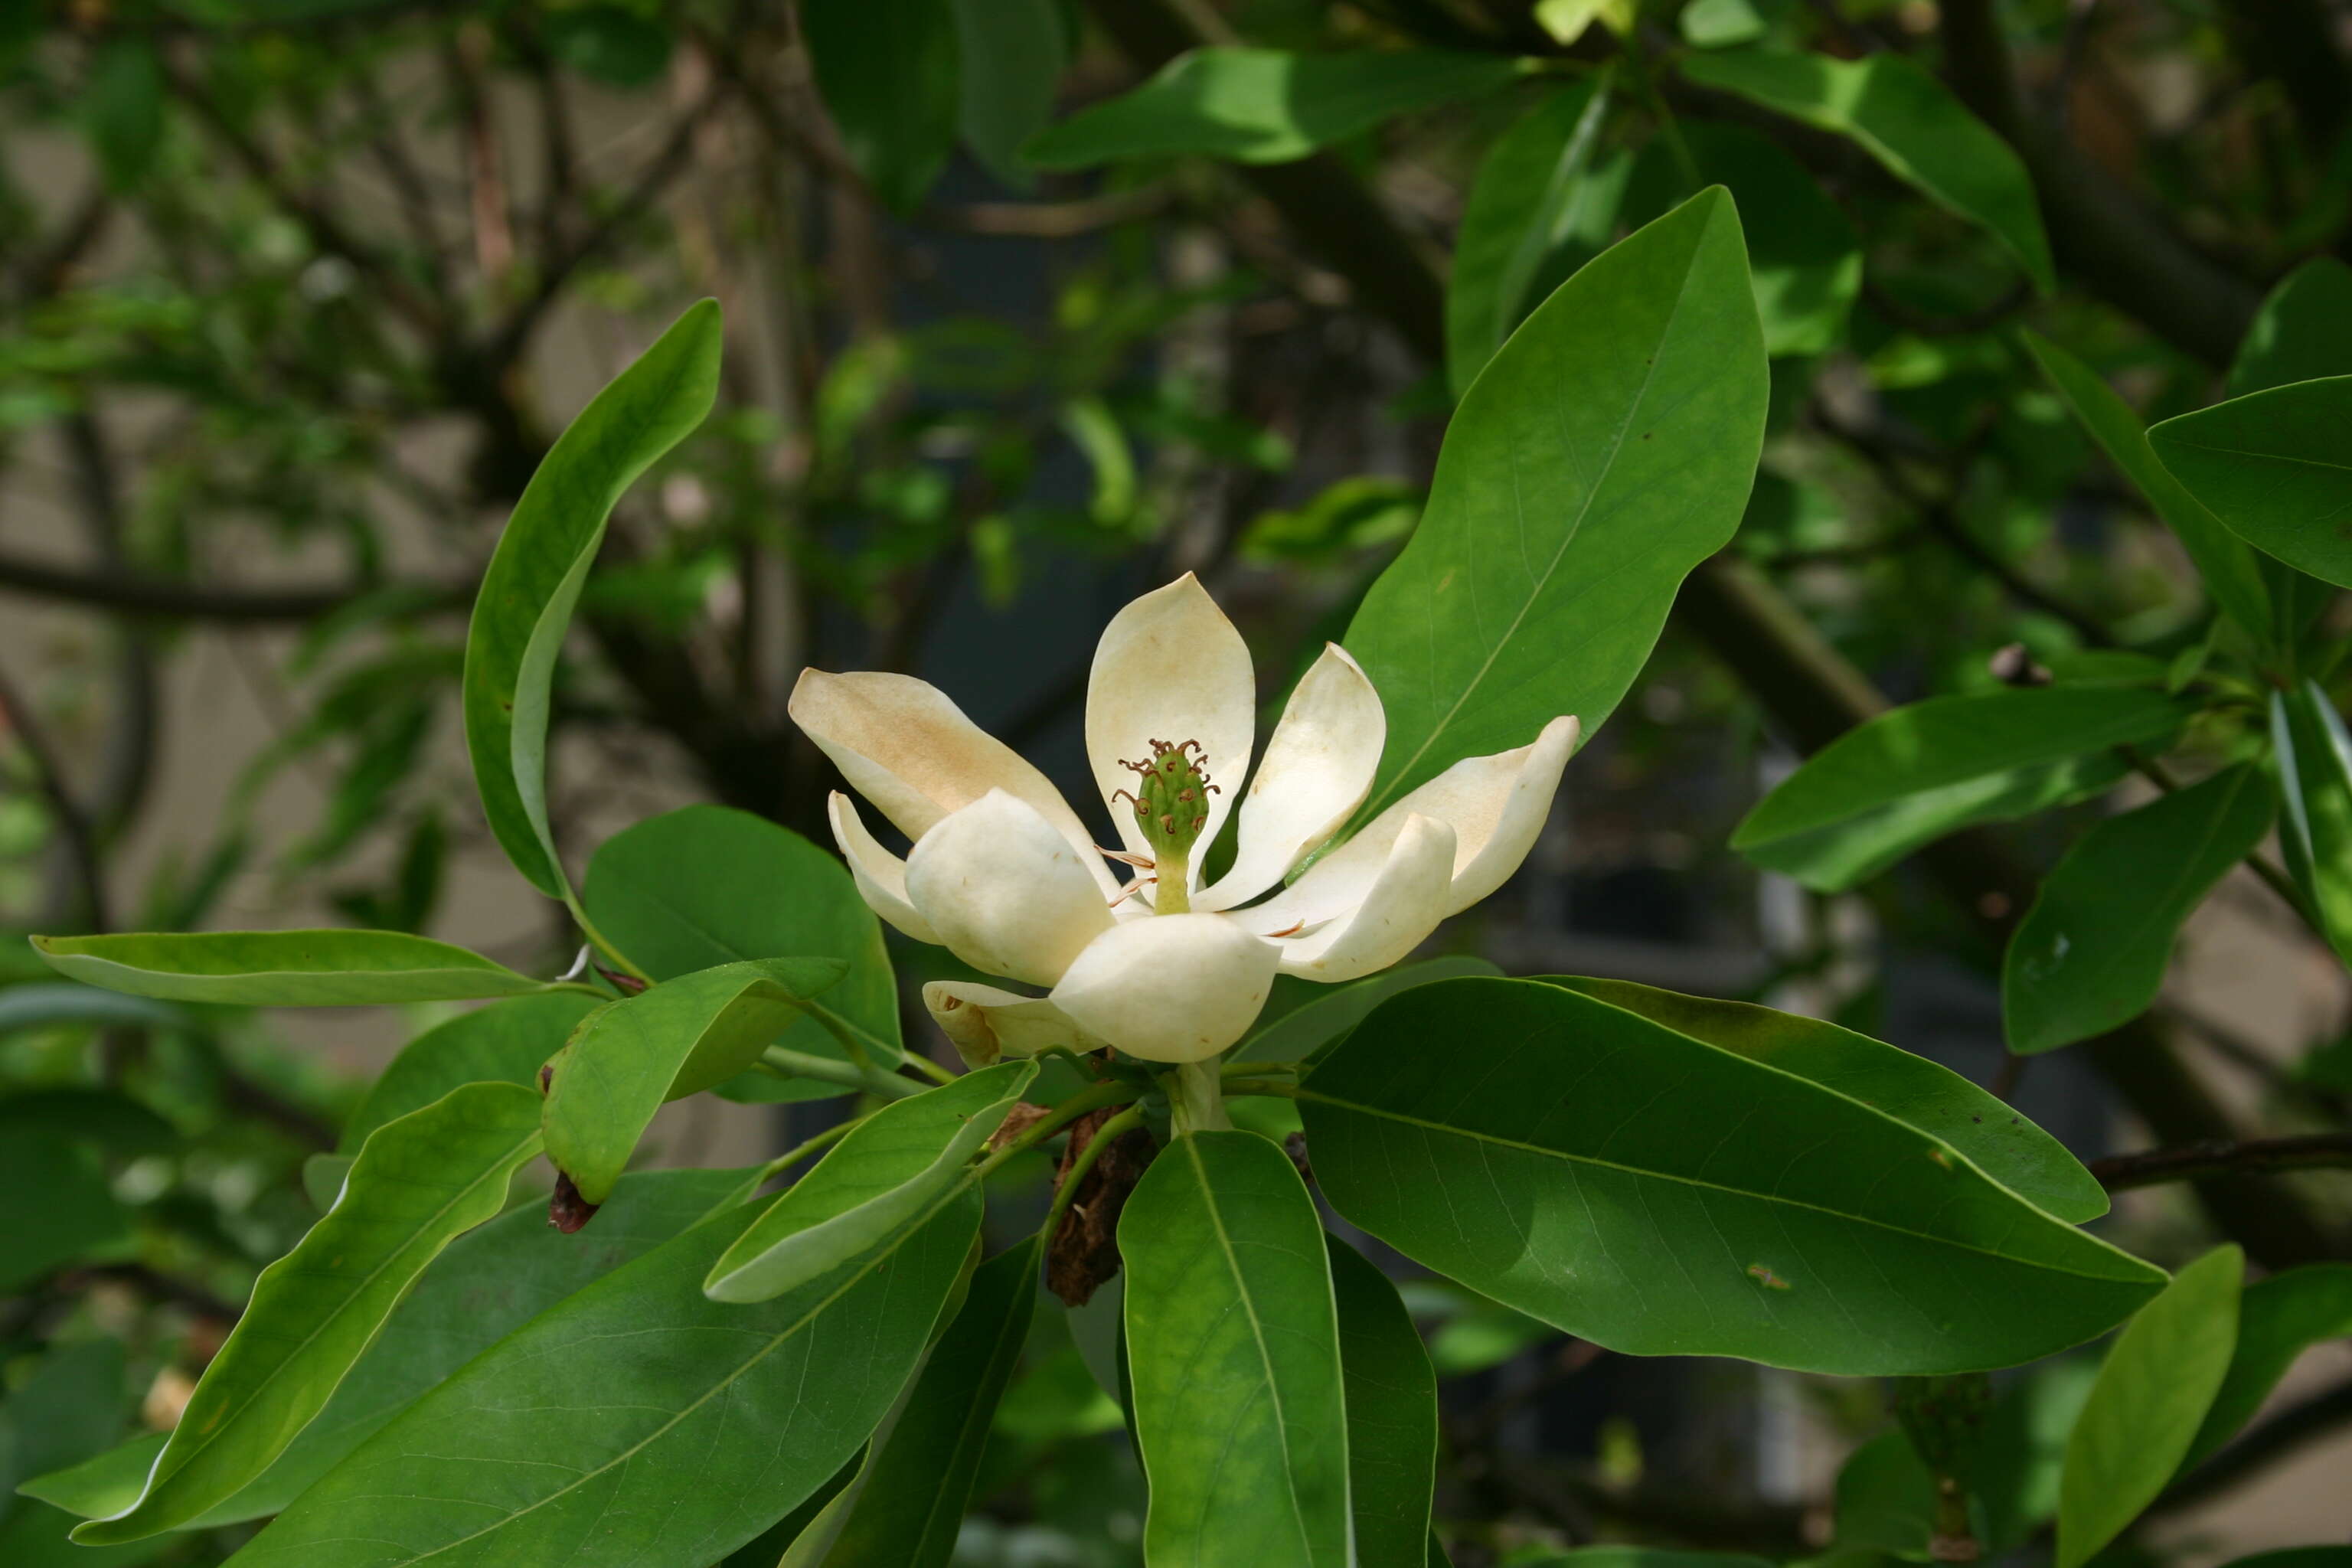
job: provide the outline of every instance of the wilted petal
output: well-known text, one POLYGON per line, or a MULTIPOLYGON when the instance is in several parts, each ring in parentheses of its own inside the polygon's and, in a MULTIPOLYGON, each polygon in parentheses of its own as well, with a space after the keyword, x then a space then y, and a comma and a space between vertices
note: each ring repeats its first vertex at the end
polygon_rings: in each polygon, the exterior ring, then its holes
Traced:
POLYGON ((1271 887, 1307 852, 1326 842, 1360 805, 1377 770, 1385 738, 1385 717, 1378 694, 1355 660, 1336 644, 1328 644, 1323 653, 1297 684, 1265 748, 1263 761, 1240 806, 1236 858, 1226 874, 1193 900, 1193 908, 1214 910, 1241 903, 1271 887))
POLYGON ((866 827, 850 796, 835 791, 828 797, 828 817, 837 843, 851 871, 856 889, 870 909, 889 924, 917 941, 937 945, 942 941, 908 900, 906 885, 907 864, 881 846, 866 827))
POLYGON ((1181 1063, 1204 1059, 1236 1043, 1255 1021, 1270 991, 1278 955, 1275 944, 1255 937, 1226 916, 1186 912, 1122 922, 1097 938, 1078 956, 1052 993, 1052 1000, 1081 1027, 1144 1060, 1181 1063))
POLYGON ((984 1067, 1004 1057, 1025 1058, 1058 1047, 1082 1053, 1099 1048, 1107 1043, 1086 1033, 1049 999, 1030 997, 977 984, 942 981, 926 984, 921 994, 928 1011, 971 1068, 984 1067))
POLYGON ((1350 980, 1400 962, 1446 917, 1455 850, 1454 834, 1447 825, 1416 814, 1407 820, 1360 903, 1353 910, 1335 918, 1310 934, 1280 942, 1279 972, 1313 981, 1328 983, 1350 980))
POLYGON ((1237 916, 1260 933, 1312 930, 1361 903, 1386 864, 1390 850, 1412 816, 1424 816, 1448 824, 1454 832, 1454 859, 1444 914, 1451 916, 1492 893, 1519 867, 1539 834, 1580 730, 1575 717, 1552 720, 1530 745, 1458 763, 1382 812, 1364 830, 1313 866, 1294 886, 1237 916))
POLYGON ((1255 682, 1249 653, 1239 633, 1190 573, 1129 603, 1110 621, 1098 644, 1089 676, 1086 725, 1087 753, 1098 788, 1129 851, 1150 853, 1129 803, 1111 796, 1132 789, 1137 776, 1119 763, 1150 759, 1153 739, 1173 745, 1194 740, 1205 754, 1210 777, 1220 788, 1209 795, 1207 819, 1198 842, 1212 841, 1247 772, 1254 733, 1255 682))
POLYGON ((1076 852, 1032 805, 1001 790, 992 790, 978 801, 947 816, 918 840, 907 862, 906 888, 910 904, 953 953, 979 969, 1033 984, 1051 985, 1093 938, 1114 924, 1103 897, 1076 852))
POLYGON ((973 723, 945 694, 919 679, 886 672, 835 674, 806 668, 796 684, 788 706, 791 716, 838 767, 844 778, 911 839, 919 839, 944 817, 997 789, 1028 804, 1081 856, 1091 878, 1106 894, 1116 889, 1108 870, 1091 852, 1093 837, 1051 783, 1037 769, 973 723))

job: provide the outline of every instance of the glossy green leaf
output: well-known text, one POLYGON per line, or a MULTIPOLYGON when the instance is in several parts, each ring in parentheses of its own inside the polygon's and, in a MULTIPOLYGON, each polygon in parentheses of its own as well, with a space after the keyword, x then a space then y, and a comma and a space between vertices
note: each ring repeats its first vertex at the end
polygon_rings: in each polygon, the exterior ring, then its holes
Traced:
MULTIPOLYGON (((200 1528, 277 1514, 401 1410, 510 1331, 611 1270, 679 1235, 729 1197, 746 1178, 743 1171, 687 1170, 634 1173, 625 1177, 588 1230, 568 1237, 550 1228, 538 1205, 517 1208, 456 1239, 428 1268, 315 1417, 260 1477, 184 1528, 200 1528)), ((161 1434, 136 1438, 79 1467, 38 1478, 38 1496, 85 1518, 118 1513, 136 1501, 164 1437, 161 1434)))
POLYGON ((1503 972, 1488 960, 1456 954, 1404 964, 1338 986, 1301 982, 1294 994, 1287 977, 1276 980, 1274 994, 1256 1030, 1233 1051, 1229 1059, 1280 1062, 1310 1060, 1320 1055, 1389 996, 1416 985, 1467 975, 1498 975, 1503 972), (1276 1005, 1301 992, 1305 998, 1277 1013, 1276 1005))
POLYGON ((1610 104, 1604 83, 1576 83, 1549 96, 1502 134, 1482 160, 1464 207, 1447 285, 1445 316, 1448 377, 1455 397, 1461 396, 1536 302, 1533 285, 1549 254, 1574 231, 1594 189, 1589 174, 1610 104))
POLYGON ((2104 1033, 2143 1013, 2157 997, 2182 925, 2221 879, 2260 844, 2274 816, 2272 791, 2260 768, 2247 763, 2095 826, 2074 845, 2042 882, 2033 905, 2011 937, 2002 973, 2002 1017, 2011 1049, 2024 1055, 2049 1050, 2104 1033))
POLYGON ((1819 354, 1838 345, 1860 288, 1864 265, 1859 237, 1844 214, 1804 166, 1770 139, 1742 127, 1694 120, 1679 125, 1679 146, 1666 136, 1654 137, 1643 151, 1625 196, 1625 215, 1632 223, 1646 221, 1706 184, 1721 184, 1731 192, 1740 213, 1767 353, 1773 357, 1819 354))
POLYGON ((1818 891, 1842 891, 1863 882, 1926 844, 1969 825, 2018 817, 2105 789, 2129 769, 2119 746, 2161 747, 2182 727, 2187 710, 2161 692, 2119 688, 2054 686, 1931 699, 1887 712, 1843 735, 1808 760, 1750 812, 1732 835, 1731 847, 1760 867, 1790 875, 1818 891))
POLYGON ((88 1150, 53 1128, 30 1128, 0 1138, 0 1190, 9 1194, 9 1221, 0 1231, 0 1296, 5 1296, 65 1265, 121 1251, 130 1240, 130 1215, 114 1197, 102 1170, 88 1150))
MULTIPOLYGON (((95 1568, 126 1568, 175 1544, 167 1540, 99 1549, 76 1546, 68 1539, 75 1517, 32 1497, 11 1497, 24 1477, 84 1459, 119 1436, 130 1415, 124 1348, 120 1341, 99 1337, 55 1346, 34 1361, 28 1373, 0 1397, 0 1561, 12 1568, 61 1568, 85 1563, 95 1568)), ((18 1355, 16 1370, 21 1372, 27 1358, 18 1355)))
POLYGON ((843 149, 885 204, 902 215, 914 212, 929 191, 955 145, 960 98, 958 30, 951 0, 862 0, 856 4, 819 4, 804 7, 799 20, 819 93, 840 134, 843 149))
POLYGON ((2352 963, 2352 740, 2327 694, 2314 682, 2305 681, 2300 688, 2271 694, 2271 730, 2280 792, 2279 837, 2287 868, 2338 955, 2352 963))
POLYGON ((966 146, 999 180, 1024 191, 1034 184, 1034 174, 1019 158, 1022 146, 1051 120, 1057 86, 1068 55, 1068 33, 1055 0, 951 0, 961 64, 957 123, 966 146))
POLYGON ((539 1152, 538 1096, 509 1084, 476 1084, 380 1129, 362 1148, 337 1204, 290 1253, 264 1270, 238 1325, 207 1367, 137 1502, 125 1511, 79 1526, 75 1539, 92 1544, 137 1539, 184 1525, 229 1499, 262 1472, 322 1408, 421 1273, 455 1237, 499 1214, 512 1173, 539 1152))
POLYGON ((977 1185, 971 1162, 1019 1100, 1039 1068, 1034 1060, 997 1064, 879 1110, 827 1152, 816 1169, 827 1177, 822 1185, 804 1179, 778 1196, 713 1266, 704 1289, 714 1300, 755 1303, 793 1289, 851 1261, 898 1245, 944 1206, 962 1201, 977 1185), (846 1190, 858 1194, 853 1203, 839 1197, 846 1190))
POLYGON ((2244 541, 2303 572, 2338 586, 2352 585, 2352 456, 2347 456, 2346 431, 2352 428, 2352 374, 2274 387, 2161 422, 2147 432, 2154 452, 2182 485, 2244 541))
MULTIPOLYGON (((847 963, 848 973, 824 994, 824 1004, 870 1037, 873 1057, 887 1067, 896 1062, 901 1041, 898 994, 879 921, 862 900, 838 857, 785 828, 750 814, 711 805, 693 805, 641 822, 601 843, 589 862, 582 889, 583 904, 598 929, 657 980, 668 980, 730 963, 784 956, 830 957, 847 963)), ((779 1100, 841 1092, 835 1086, 760 1078, 737 1080, 726 1092, 747 1099, 779 1100)), ((799 1018, 775 1042, 792 1050, 839 1058, 843 1049, 819 1024, 799 1018)))
POLYGON ((1881 52, 1851 62, 1814 54, 1749 48, 1686 55, 1680 63, 1684 76, 1702 86, 1733 93, 1781 114, 1852 140, 1893 174, 1955 214, 1984 227, 2011 253, 2042 293, 2055 292, 2053 259, 2029 173, 2014 151, 1926 69, 1905 55, 1881 52))
POLYGON ((746 1069, 787 1026, 802 1017, 801 1004, 839 979, 844 968, 836 959, 770 958, 729 964, 658 984, 639 994, 604 1005, 583 1020, 552 1065, 543 1109, 548 1153, 590 1204, 601 1203, 621 1173, 661 1104, 706 1089, 746 1069))
POLYGON ((1369 1565, 1412 1565, 1423 1555, 1429 1534, 1438 1437, 1436 1379, 1427 1350, 1395 1287, 1378 1268, 1339 1238, 1327 1236, 1344 1384, 1349 1486, 1357 1562, 1369 1565))
POLYGON ((2108 1196, 2095 1177, 2053 1138, 1970 1080, 1931 1060, 1825 1021, 1744 1003, 1695 997, 1620 980, 1541 977, 1706 1043, 1804 1079, 1854 1100, 1951 1146, 1990 1177, 2057 1218, 2080 1225, 2108 1212, 2108 1196))
POLYGON ((1592 998, 1538 982, 1463 979, 1413 989, 1382 1005, 1317 1068, 1299 1095, 1320 1188, 1339 1214, 1436 1271, 1576 1335, 1634 1354, 1723 1354, 1804 1370, 1852 1374, 1954 1372, 2017 1364, 2092 1337, 2129 1313, 2161 1285, 2162 1273, 2063 1223, 1993 1182, 1957 1148, 1823 1085, 1693 1038, 1592 998))
POLYGON ((2224 1377, 2235 1343, 2244 1259, 2234 1246, 2217 1248, 2179 1272, 2161 1294, 2139 1310, 2113 1343, 2068 1442, 2061 1487, 2055 1559, 2058 1568, 2078 1568, 2123 1531, 2160 1491, 2189 1448, 2224 1377))
POLYGON ((2275 626, 2271 601, 2253 552, 2181 485, 2157 458, 2137 413, 2110 386, 2078 358, 2029 330, 2023 335, 2027 348, 2074 414, 2115 466, 2139 490, 2189 552, 2213 603, 2259 639, 2272 636, 2275 626))
POLYGON ((2321 255, 2299 265, 2272 290, 2241 342, 2227 376, 2223 396, 2229 400, 2294 383, 2352 374, 2352 267, 2335 258, 2321 255))
POLYGON ((407 1044, 382 1073, 342 1130, 337 1150, 354 1154, 370 1133, 390 1121, 429 1104, 466 1083, 503 1081, 537 1089, 539 1069, 562 1046, 579 1022, 600 1005, 594 997, 574 991, 507 999, 467 1012, 426 1030, 407 1044))
POLYGON ((1125 1324, 1136 1436, 1150 1488, 1143 1550, 1153 1568, 1224 1568, 1243 1563, 1336 1568, 1351 1563, 1350 1482, 1340 1350, 1329 1265, 1315 1206, 1289 1157, 1276 1144, 1248 1131, 1210 1131, 1177 1138, 1160 1152, 1129 1198, 1118 1227, 1126 1274, 1125 1324))
POLYGON ((1023 151, 1026 161, 1038 167, 1067 170, 1138 157, 1201 154, 1255 163, 1290 162, 1395 117, 1496 91, 1518 75, 1519 64, 1507 57, 1423 49, 1306 54, 1263 48, 1216 47, 1195 49, 1175 59, 1147 82, 1120 97, 1087 109, 1035 135, 1023 151))
POLYGON ((992 1416, 1017 1365, 1030 1328, 1042 1258, 1036 1244, 1024 1240, 978 1268, 961 1309, 927 1360, 887 1437, 860 1479, 858 1497, 823 1562, 830 1568, 948 1568, 989 1435, 992 1416))
POLYGON ((1442 447, 1428 506, 1410 544, 1372 586, 1344 638, 1385 701, 1389 739, 1365 817, 1460 760, 1527 744, 1552 717, 1577 714, 1589 735, 1605 721, 1649 656, 1683 576, 1734 533, 1760 451, 1769 376, 1737 217, 1727 195, 1717 189, 1654 222, 1591 261, 1528 319, 1464 397, 1442 447))
POLYGON ((569 886, 549 828, 545 791, 546 749, 555 665, 575 605, 603 540, 609 514, 622 495, 651 465, 703 421, 716 399, 722 332, 717 302, 706 300, 691 308, 574 418, 541 463, 506 524, 478 591, 468 631, 461 692, 465 727, 476 783, 492 832, 514 865, 541 892, 562 898, 569 886))
POLYGON ((30 938, 34 948, 51 967, 79 981, 131 995, 184 1001, 286 1006, 374 1005, 492 997, 543 991, 546 984, 467 950, 426 938, 392 931, 332 929, 306 931, 154 933, 30 938))
MULTIPOLYGON (((749 1307, 709 1301, 698 1284, 753 1212, 741 1206, 613 1271, 535 1318, 436 1386, 355 1450, 232 1559, 236 1568, 489 1568, 561 1561, 574 1568, 706 1568, 767 1528, 839 1472, 905 1386, 960 1276, 977 1229, 980 1205, 972 1194, 888 1255, 854 1265, 774 1300, 749 1307)), ((824 1183, 821 1166, 799 1184, 824 1183)))
POLYGON ((2286 1270, 2246 1285, 2240 1299, 2235 1345, 2222 1380, 2179 1466, 2186 1472, 2223 1446, 2252 1418, 2303 1350, 2323 1342, 2352 1336, 2352 1263, 2317 1263, 2286 1270))

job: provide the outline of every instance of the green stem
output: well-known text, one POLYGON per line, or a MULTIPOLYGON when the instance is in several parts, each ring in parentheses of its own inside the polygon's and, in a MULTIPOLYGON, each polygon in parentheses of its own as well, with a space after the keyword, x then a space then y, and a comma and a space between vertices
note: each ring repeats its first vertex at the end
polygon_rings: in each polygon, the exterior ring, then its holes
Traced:
POLYGON ((856 1117, 819 1132, 763 1165, 750 1185, 755 1190, 805 1159, 837 1142, 862 1123, 866 1117, 856 1117))
POLYGON ((571 992, 590 995, 602 1002, 614 999, 610 992, 584 982, 575 981, 552 981, 545 984, 542 989, 551 992, 571 992))
POLYGON ((1307 1063, 1297 1061, 1235 1060, 1223 1063, 1220 1070, 1224 1079, 1231 1079, 1265 1073, 1296 1075, 1305 1070, 1307 1063))
POLYGON ((1010 1159, 1046 1141, 1086 1114, 1108 1106, 1129 1103, 1135 1098, 1133 1089, 1123 1084, 1103 1084, 1074 1094, 1048 1115, 1008 1144, 992 1152, 979 1166, 977 1173, 982 1178, 1010 1159))
POLYGON ((1058 1228, 1082 1181, 1112 1142, 1141 1124, 1140 1109, 1131 1106, 1103 1123, 1077 1156, 1064 1177, 1038 1235, 1049 1239, 1058 1228))
POLYGON ((1153 870, 1152 910, 1155 914, 1174 914, 1190 912, 1189 897, 1189 856, 1163 852, 1157 858, 1153 870))
POLYGON ((1233 1124, 1224 1109, 1222 1076, 1213 1060, 1181 1064, 1161 1080, 1168 1089, 1175 1135, 1181 1136, 1195 1132, 1231 1129, 1233 1124))
POLYGON ((797 998, 794 1005, 841 1044, 852 1062, 861 1067, 871 1067, 877 1058, 885 1059, 903 1053, 823 1005, 811 999, 797 998))
POLYGON ((575 894, 567 884, 564 888, 562 900, 576 924, 591 943, 604 954, 616 970, 648 985, 654 984, 653 978, 618 949, 592 921, 575 894))
POLYGON ((1280 1080, 1246 1080, 1238 1079, 1225 1082, 1223 1089, 1226 1096, 1249 1095, 1295 1099, 1299 1098, 1303 1090, 1297 1084, 1280 1080))
POLYGON ((772 1046, 765 1049, 758 1066, 780 1077, 810 1079, 894 1099, 908 1098, 926 1091, 930 1086, 866 1063, 845 1062, 772 1046))

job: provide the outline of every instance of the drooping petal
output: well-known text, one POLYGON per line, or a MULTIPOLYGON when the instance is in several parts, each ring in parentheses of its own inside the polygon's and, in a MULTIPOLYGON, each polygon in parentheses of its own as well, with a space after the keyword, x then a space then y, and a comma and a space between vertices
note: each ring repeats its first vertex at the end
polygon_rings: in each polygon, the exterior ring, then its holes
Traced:
POLYGON ((908 900, 906 885, 907 863, 882 847, 867 829, 849 795, 835 791, 827 798, 828 817, 837 843, 851 871, 855 884, 869 908, 889 924, 918 942, 942 946, 942 940, 908 900))
POLYGON ((1270 991, 1278 955, 1275 944, 1256 938, 1227 916, 1187 912, 1122 922, 1097 938, 1073 962, 1050 998, 1081 1027, 1144 1060, 1178 1063, 1205 1059, 1236 1043, 1254 1023, 1270 991))
POLYGON ((1313 933, 1280 942, 1279 972, 1316 982, 1332 983, 1354 979, 1387 967, 1402 960, 1436 928, 1447 912, 1455 852, 1454 834, 1448 825, 1415 814, 1405 822, 1360 906, 1329 921, 1313 933))
POLYGON ((1291 887, 1237 916, 1264 935, 1285 931, 1309 931, 1361 903, 1384 867, 1391 848, 1412 816, 1424 816, 1448 824, 1454 831, 1454 859, 1444 914, 1451 916, 1495 891, 1514 872, 1535 845, 1580 731, 1576 718, 1564 716, 1549 722, 1534 742, 1510 751, 1462 761, 1391 805, 1352 838, 1317 863, 1291 887))
POLYGON ((1024 1058, 1058 1047, 1082 1053, 1100 1047, 1107 1043, 1085 1032, 1049 999, 1030 997, 973 983, 942 981, 928 983, 921 992, 927 1010, 971 1068, 986 1066, 1004 1057, 1024 1058))
POLYGON ((947 816, 918 840, 907 861, 906 885, 909 903, 952 952, 979 969, 1035 984, 1052 985, 1091 940, 1115 923, 1103 898, 1075 851, 1032 805, 1001 790, 992 790, 976 802, 947 816))
POLYGON ((1223 910, 1244 901, 1272 886, 1307 853, 1325 843, 1360 805, 1373 780, 1385 741, 1385 717, 1378 693, 1355 660, 1335 643, 1330 644, 1297 684, 1265 750, 1264 758, 1240 805, 1236 858, 1225 875, 1192 901, 1194 909, 1223 910))
POLYGON ((806 668, 796 684, 788 706, 791 716, 838 767, 849 784, 911 839, 919 839, 942 818, 996 789, 1029 804, 1080 854, 1097 885, 1108 895, 1117 887, 1092 850, 1093 837, 1045 774, 971 721, 947 695, 919 679, 886 672, 835 674, 806 668))
MULTIPOLYGON (((1213 840, 1247 771, 1254 734, 1255 681, 1248 650, 1239 633, 1190 573, 1129 603, 1110 621, 1098 643, 1089 678, 1085 730, 1088 760, 1099 791, 1129 852, 1150 853, 1128 802, 1111 797, 1133 787, 1137 776, 1120 763, 1150 760, 1154 739, 1174 746, 1191 739, 1202 749, 1212 782, 1220 787, 1208 796, 1207 820, 1198 842, 1213 840)), ((1200 868, 1196 855, 1192 878, 1196 885, 1200 868)))

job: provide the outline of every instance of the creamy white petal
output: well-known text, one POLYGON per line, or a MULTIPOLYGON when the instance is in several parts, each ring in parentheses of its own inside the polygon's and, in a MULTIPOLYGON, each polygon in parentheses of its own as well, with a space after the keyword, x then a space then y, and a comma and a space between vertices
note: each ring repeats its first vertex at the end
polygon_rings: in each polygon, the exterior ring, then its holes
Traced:
POLYGON ((1454 833, 1446 824, 1415 814, 1401 827, 1383 865, 1357 908, 1328 921, 1314 933, 1280 942, 1279 972, 1312 981, 1329 983, 1349 980, 1383 969, 1402 959, 1434 930, 1446 915, 1455 853, 1454 833))
POLYGON ((1051 783, 1036 768, 973 723, 951 700, 924 680, 888 672, 832 673, 803 669, 788 704, 791 716, 837 766, 846 781, 911 839, 919 839, 946 816, 973 803, 995 788, 1032 805, 1082 856, 1093 879, 1106 895, 1117 889, 1107 869, 1092 853, 1093 837, 1051 783))
MULTIPOLYGON (((1190 573, 1172 583, 1134 600, 1115 616, 1101 636, 1090 671, 1085 727, 1087 749, 1093 774, 1123 842, 1132 853, 1150 852, 1129 802, 1111 798, 1137 782, 1122 761, 1150 761, 1154 739, 1173 745, 1197 741, 1217 791, 1211 794, 1201 844, 1213 840, 1246 774, 1254 736, 1255 681, 1249 652, 1239 633, 1190 573)), ((1200 869, 1196 855, 1192 879, 1197 885, 1200 869)))
POLYGON ((1256 1018, 1270 991, 1278 955, 1275 944, 1256 938, 1226 916, 1188 912, 1123 922, 1098 937, 1078 956, 1052 993, 1052 1000, 1081 1027, 1139 1058, 1165 1062, 1191 1062, 1213 1057, 1238 1041, 1256 1018))
POLYGON ((1075 851, 1029 803, 993 789, 974 803, 947 816, 918 840, 907 861, 906 887, 909 902, 951 952, 979 969, 1033 984, 1051 986, 1091 940, 1115 923, 1104 899, 1075 851))
POLYGON ((1335 643, 1329 644, 1295 689, 1240 807, 1236 858, 1225 875, 1192 900, 1193 909, 1219 910, 1247 900, 1274 885, 1306 854, 1327 841, 1360 805, 1375 776, 1385 739, 1385 717, 1378 693, 1355 660, 1335 643))
POLYGON ((1386 809, 1360 833, 1316 864, 1290 888, 1237 916, 1260 933, 1307 932, 1363 901, 1408 819, 1417 814, 1447 823, 1455 832, 1454 861, 1445 911, 1450 916, 1493 892, 1518 868, 1538 836, 1580 731, 1576 718, 1564 716, 1549 722, 1535 742, 1515 750, 1461 761, 1386 809))
POLYGON ((1059 1047, 1081 1053, 1103 1047, 1106 1042, 1087 1034, 1047 998, 1030 997, 973 983, 940 981, 926 984, 921 994, 928 1011, 970 1067, 976 1068, 1007 1057, 1024 1058, 1059 1047))
POLYGON ((940 945, 942 940, 909 902, 906 888, 906 863, 881 846, 866 828, 850 796, 836 791, 828 795, 828 819, 861 897, 880 918, 915 941, 940 945))

